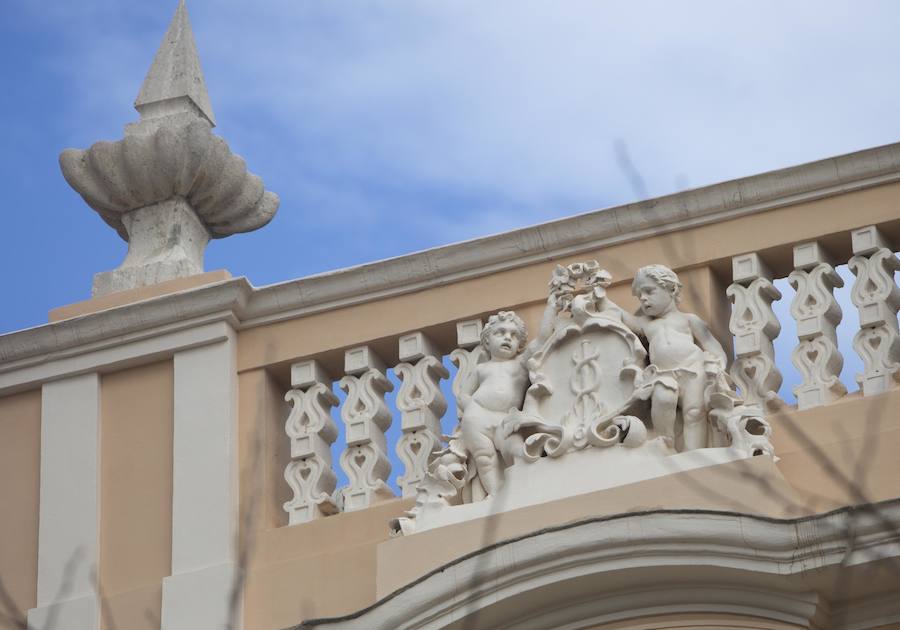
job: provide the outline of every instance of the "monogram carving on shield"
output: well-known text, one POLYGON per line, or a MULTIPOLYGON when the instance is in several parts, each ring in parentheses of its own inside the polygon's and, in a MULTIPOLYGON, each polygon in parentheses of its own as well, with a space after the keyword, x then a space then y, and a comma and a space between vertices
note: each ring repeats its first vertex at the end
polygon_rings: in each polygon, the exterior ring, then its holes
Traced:
POLYGON ((512 414, 504 424, 508 433, 516 432, 524 438, 524 458, 531 461, 544 456, 556 457, 574 449, 611 446, 620 442, 626 429, 620 420, 635 405, 634 378, 646 365, 646 352, 637 336, 624 324, 617 309, 606 307, 605 289, 610 280, 609 274, 595 263, 559 267, 551 284, 551 291, 558 291, 562 307, 552 333, 544 344, 529 361, 531 386, 528 390, 522 412, 512 414))

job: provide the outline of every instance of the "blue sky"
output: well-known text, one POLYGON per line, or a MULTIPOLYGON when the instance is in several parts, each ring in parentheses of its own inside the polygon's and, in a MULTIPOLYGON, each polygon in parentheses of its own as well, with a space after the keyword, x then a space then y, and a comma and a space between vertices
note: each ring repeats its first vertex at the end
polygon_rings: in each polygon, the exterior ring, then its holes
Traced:
MULTIPOLYGON (((615 162, 614 141, 622 137, 652 196, 900 140, 900 91, 896 79, 900 6, 894 2, 471 2, 348 2, 191 0, 187 1, 220 134, 283 201, 274 222, 258 232, 213 242, 207 251, 207 269, 226 268, 261 285, 444 244, 634 200, 635 193, 615 162)), ((1 100, 6 230, 0 250, 8 300, 0 314, 0 332, 41 324, 50 308, 89 297, 92 273, 117 267, 127 247, 63 181, 56 159, 62 149, 122 138, 122 126, 138 117, 131 106, 177 3, 140 0, 6 0, 2 31, 5 98, 1 100)))
MULTIPOLYGON (((638 195, 616 163, 615 142, 623 139, 651 197, 900 140, 900 85, 898 81, 900 3, 888 1, 608 2, 459 1, 371 2, 188 0, 188 7, 218 125, 217 131, 282 200, 278 216, 261 231, 213 242, 207 250, 206 269, 223 268, 263 285, 632 201, 638 195)), ((56 163, 61 149, 121 138, 124 124, 138 119, 132 104, 177 3, 140 0, 6 0, 0 34, 5 97, 0 99, 5 227, 0 255, 7 299, 0 310, 0 332, 42 324, 49 308, 89 298, 92 274, 118 266, 127 247, 67 186, 56 163)), ((794 333, 786 328, 780 341, 787 353, 794 333)))

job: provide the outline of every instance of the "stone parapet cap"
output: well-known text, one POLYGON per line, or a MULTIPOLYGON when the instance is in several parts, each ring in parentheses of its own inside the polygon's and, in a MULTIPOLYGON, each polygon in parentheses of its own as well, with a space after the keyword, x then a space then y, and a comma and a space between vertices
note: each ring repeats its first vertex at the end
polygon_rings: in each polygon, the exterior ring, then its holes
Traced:
POLYGON ((229 310, 241 329, 434 287, 645 238, 764 212, 786 206, 900 181, 900 147, 898 143, 622 206, 599 210, 508 232, 254 289, 244 277, 150 300, 0 336, 0 363, 9 363, 140 330, 229 310))
POLYGON ((48 319, 50 323, 56 322, 144 301, 150 299, 190 290, 200 287, 230 280, 233 276, 226 270, 215 270, 195 275, 166 281, 156 284, 122 291, 55 308, 49 312, 48 319))

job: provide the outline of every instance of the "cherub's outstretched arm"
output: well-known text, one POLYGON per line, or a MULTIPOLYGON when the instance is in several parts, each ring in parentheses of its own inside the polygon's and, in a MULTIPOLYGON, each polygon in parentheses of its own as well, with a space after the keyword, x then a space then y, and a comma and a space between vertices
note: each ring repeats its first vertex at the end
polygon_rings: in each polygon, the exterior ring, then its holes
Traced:
POLYGON ((556 294, 551 292, 548 298, 536 338, 526 347, 522 354, 522 360, 527 361, 549 338, 553 332, 558 313, 558 300, 556 294))
POLYGON ((609 308, 617 310, 621 315, 623 323, 636 334, 643 336, 644 334, 640 316, 628 312, 606 295, 605 301, 609 308))
POLYGON ((694 314, 687 314, 688 321, 695 340, 697 344, 701 349, 714 355, 721 365, 724 370, 727 365, 727 356, 722 346, 716 338, 714 337, 706 323, 698 316, 694 314))

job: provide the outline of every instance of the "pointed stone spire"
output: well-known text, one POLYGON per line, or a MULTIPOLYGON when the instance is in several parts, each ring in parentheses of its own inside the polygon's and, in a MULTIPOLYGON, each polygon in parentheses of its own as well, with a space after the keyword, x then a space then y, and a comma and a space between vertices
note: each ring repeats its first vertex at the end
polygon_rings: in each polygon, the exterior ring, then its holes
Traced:
POLYGON ((178 7, 145 79, 134 105, 143 120, 192 110, 200 114, 215 127, 215 119, 203 76, 197 50, 184 0, 180 0, 178 7))

